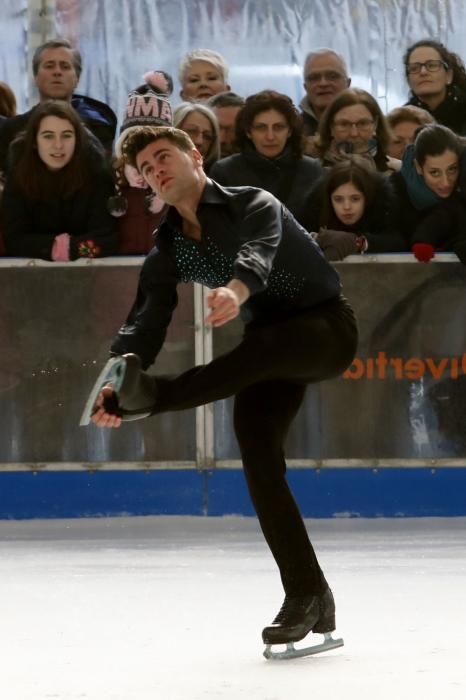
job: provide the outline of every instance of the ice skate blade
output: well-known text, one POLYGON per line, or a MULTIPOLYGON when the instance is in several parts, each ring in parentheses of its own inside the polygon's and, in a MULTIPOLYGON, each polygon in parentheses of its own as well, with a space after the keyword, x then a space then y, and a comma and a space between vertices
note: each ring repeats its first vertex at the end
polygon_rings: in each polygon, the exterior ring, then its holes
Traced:
POLYGON ((336 639, 333 638, 331 633, 325 633, 323 643, 303 648, 296 648, 293 642, 286 644, 286 651, 273 651, 271 644, 267 644, 263 654, 266 659, 271 660, 285 660, 304 657, 328 651, 343 646, 344 642, 342 638, 336 639))
POLYGON ((88 425, 93 414, 96 400, 101 390, 106 384, 111 383, 114 390, 118 392, 122 385, 125 373, 126 361, 124 357, 119 356, 110 358, 100 373, 91 391, 84 408, 79 424, 80 426, 84 426, 88 425))

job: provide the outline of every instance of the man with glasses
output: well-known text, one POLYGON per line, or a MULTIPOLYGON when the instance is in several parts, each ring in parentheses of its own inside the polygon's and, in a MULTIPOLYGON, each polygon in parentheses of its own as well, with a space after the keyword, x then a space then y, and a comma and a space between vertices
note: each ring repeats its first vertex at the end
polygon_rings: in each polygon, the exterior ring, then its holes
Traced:
MULTIPOLYGON (((304 65, 304 86, 306 93, 300 103, 304 124, 304 132, 307 137, 314 136, 318 129, 320 117, 335 96, 345 89, 350 86, 351 82, 344 59, 332 49, 322 48, 309 53, 306 57, 304 65)), ((309 139, 306 151, 313 156, 313 139, 309 139)))

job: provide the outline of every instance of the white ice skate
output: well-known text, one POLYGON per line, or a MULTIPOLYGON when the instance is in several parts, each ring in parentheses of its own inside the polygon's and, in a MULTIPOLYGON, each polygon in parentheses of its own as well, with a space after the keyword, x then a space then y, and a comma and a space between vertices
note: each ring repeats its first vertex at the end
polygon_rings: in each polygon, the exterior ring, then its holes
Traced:
POLYGON ((344 642, 342 638, 333 639, 331 631, 327 633, 324 633, 324 642, 317 644, 301 648, 295 647, 295 642, 288 642, 284 650, 273 650, 277 645, 267 644, 263 653, 265 658, 271 660, 285 660, 309 656, 335 649, 344 645, 344 642))
POLYGON ((110 384, 115 393, 105 399, 105 409, 110 413, 120 416, 124 422, 137 420, 148 417, 152 414, 155 404, 155 378, 141 371, 141 359, 132 352, 121 356, 113 357, 108 361, 96 380, 85 406, 80 422, 82 426, 88 425, 95 410, 95 403, 100 392, 105 385, 110 384))
POLYGON ((107 362, 95 382, 87 400, 81 417, 79 425, 84 426, 88 425, 95 410, 95 403, 99 394, 104 386, 111 383, 113 389, 118 393, 122 385, 125 374, 126 360, 121 356, 111 357, 107 362))

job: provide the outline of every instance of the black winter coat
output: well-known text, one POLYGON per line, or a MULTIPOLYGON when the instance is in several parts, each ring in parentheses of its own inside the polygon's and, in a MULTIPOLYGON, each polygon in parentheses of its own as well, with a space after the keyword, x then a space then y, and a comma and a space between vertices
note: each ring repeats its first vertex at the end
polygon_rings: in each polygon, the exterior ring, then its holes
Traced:
POLYGON ((302 225, 305 217, 307 199, 316 182, 322 173, 322 168, 318 160, 307 156, 297 158, 286 148, 278 157, 271 159, 261 156, 253 146, 246 148, 240 153, 228 157, 216 162, 208 173, 211 178, 225 186, 249 186, 264 189, 272 194, 285 205, 302 225))
MULTIPOLYGON (((107 208, 107 201, 114 191, 114 185, 111 173, 103 162, 99 167, 95 162, 89 172, 89 178, 85 187, 66 199, 58 196, 46 201, 36 201, 29 198, 26 194, 14 181, 14 164, 6 180, 2 203, 2 222, 7 255, 51 260, 51 252, 55 237, 60 234, 67 233, 71 236, 70 243, 70 258, 107 256, 117 253, 117 224, 115 218, 111 216, 107 208)), ((59 170, 53 177, 60 178, 59 170)))
POLYGON ((431 207, 421 210, 415 208, 410 199, 404 178, 400 172, 393 174, 390 178, 394 187, 397 202, 398 220, 397 227, 408 242, 409 248, 416 243, 429 243, 437 250, 455 252, 462 263, 466 263, 466 201, 464 195, 457 191, 445 200, 431 207))
POLYGON ((462 136, 466 136, 466 94, 458 88, 454 86, 450 88, 444 101, 433 110, 429 109, 427 105, 414 95, 410 99, 406 104, 419 107, 429 112, 439 124, 446 126, 456 133, 462 136))

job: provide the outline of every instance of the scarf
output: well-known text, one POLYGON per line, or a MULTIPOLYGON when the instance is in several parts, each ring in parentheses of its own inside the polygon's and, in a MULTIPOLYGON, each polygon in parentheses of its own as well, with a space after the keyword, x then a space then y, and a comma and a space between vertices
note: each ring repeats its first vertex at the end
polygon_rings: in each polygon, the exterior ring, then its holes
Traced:
POLYGON ((414 145, 409 145, 406 149, 402 161, 401 174, 405 182, 410 200, 413 205, 416 209, 421 211, 431 207, 442 201, 442 198, 437 195, 427 186, 423 177, 416 170, 414 159, 414 145))

